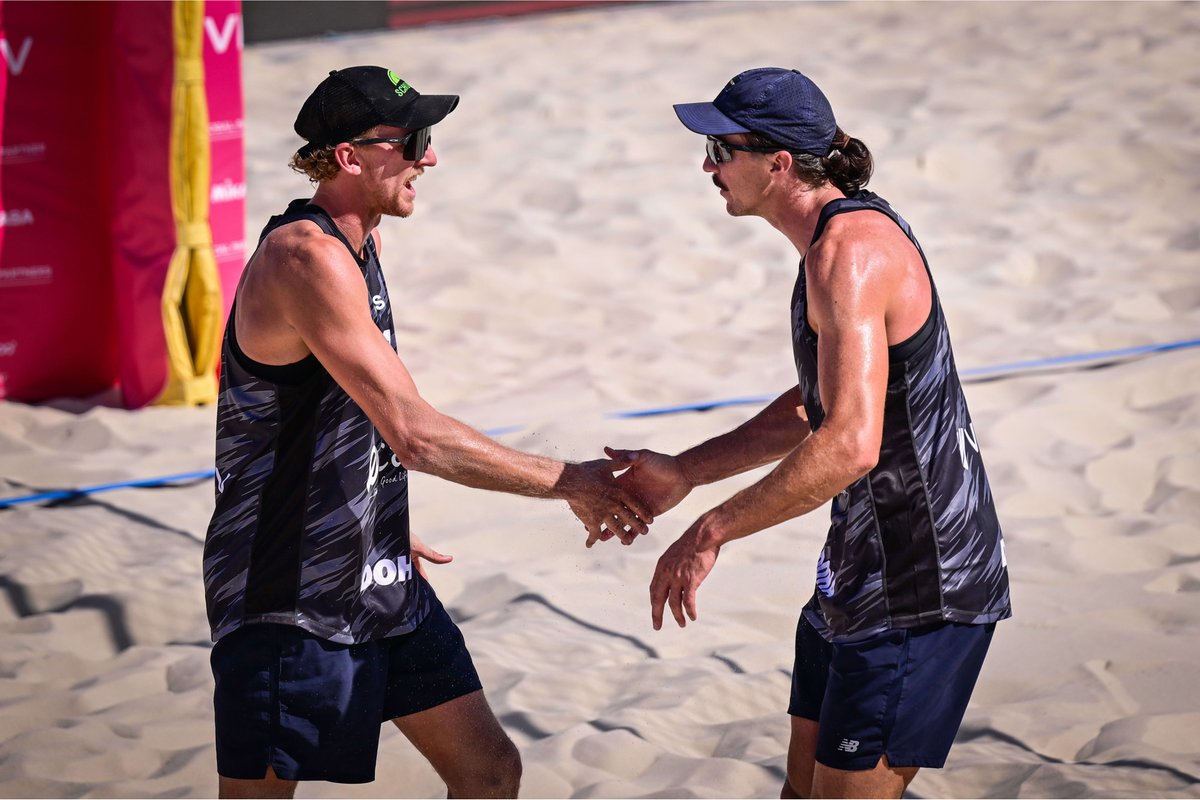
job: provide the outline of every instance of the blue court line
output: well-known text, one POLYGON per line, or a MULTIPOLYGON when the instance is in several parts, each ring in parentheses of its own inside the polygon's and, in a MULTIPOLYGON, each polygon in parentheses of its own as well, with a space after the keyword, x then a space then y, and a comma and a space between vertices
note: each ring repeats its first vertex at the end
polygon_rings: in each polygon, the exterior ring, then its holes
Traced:
MULTIPOLYGON (((1200 339, 1191 339, 1161 344, 1149 345, 1014 362, 990 366, 959 370, 959 376, 967 382, 972 378, 997 378, 1038 369, 1093 362, 1099 365, 1118 359, 1150 354, 1154 354, 1196 347, 1200 347, 1200 339)), ((775 399, 775 395, 761 395, 629 411, 608 413, 608 418, 638 418, 664 415, 692 411, 706 411, 722 407, 742 405, 760 405, 775 399)))
POLYGON ((1016 372, 1020 372, 1045 367, 1050 367, 1087 362, 1105 362, 1111 360, 1184 349, 1200 346, 1200 338, 1167 343, 1124 348, 1015 362, 987 367, 960 370, 960 376, 965 377, 987 376, 991 377, 1016 372))
POLYGON ((94 494, 126 488, 167 486, 178 482, 202 480, 215 477, 215 470, 205 470, 145 479, 110 483, 76 489, 52 491, 23 497, 0 499, 0 509, 27 503, 59 500, 94 494))
MULTIPOLYGON (((210 479, 214 478, 217 472, 213 469, 142 479, 116 482, 74 489, 52 491, 14 498, 0 498, 0 510, 13 506, 31 503, 71 499, 126 488, 153 488, 173 485, 179 483, 210 479)), ((483 431, 488 435, 493 437, 523 429, 524 425, 517 425, 483 431)))
MULTIPOLYGON (((1114 360, 1200 347, 1200 338, 1159 344, 1132 347, 1013 362, 958 371, 961 378, 997 378, 1039 369, 1092 362, 1100 365, 1114 360)), ((215 470, 198 471, 138 480, 111 483, 75 489, 54 491, 14 498, 0 499, 0 510, 17 505, 66 499, 126 488, 169 486, 176 483, 214 478, 215 470)), ((605 416, 609 418, 641 418, 687 412, 706 411, 723 407, 743 405, 760 405, 774 399, 774 395, 761 395, 611 413, 605 416)), ((492 437, 524 430, 527 425, 512 425, 482 431, 492 437)))
POLYGON ((636 418, 666 415, 684 412, 695 411, 703 412, 722 407, 741 405, 761 405, 774 399, 775 395, 761 395, 727 399, 691 404, 676 405, 632 411, 614 412, 605 415, 609 418, 636 418))

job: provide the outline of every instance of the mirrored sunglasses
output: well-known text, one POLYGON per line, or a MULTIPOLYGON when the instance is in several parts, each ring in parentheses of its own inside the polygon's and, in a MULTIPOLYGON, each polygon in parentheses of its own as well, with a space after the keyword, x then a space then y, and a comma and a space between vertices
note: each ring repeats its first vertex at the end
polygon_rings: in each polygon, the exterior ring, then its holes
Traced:
POLYGON ((378 137, 350 140, 350 144, 367 144, 386 143, 404 147, 403 156, 407 161, 419 161, 425 154, 431 141, 431 127, 428 126, 414 130, 402 137, 378 137))

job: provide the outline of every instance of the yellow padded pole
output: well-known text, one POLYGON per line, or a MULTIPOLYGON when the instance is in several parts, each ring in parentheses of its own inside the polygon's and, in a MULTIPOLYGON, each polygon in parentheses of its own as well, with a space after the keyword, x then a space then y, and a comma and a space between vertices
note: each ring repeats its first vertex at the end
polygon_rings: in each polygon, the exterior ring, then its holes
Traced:
POLYGON ((176 229, 176 247, 169 263, 162 298, 162 310, 168 361, 167 384, 156 404, 214 404, 217 395, 216 368, 223 308, 220 282, 209 223, 210 159, 209 125, 203 63, 204 0, 173 0, 173 21, 175 56, 172 95, 170 156, 170 190, 176 229))

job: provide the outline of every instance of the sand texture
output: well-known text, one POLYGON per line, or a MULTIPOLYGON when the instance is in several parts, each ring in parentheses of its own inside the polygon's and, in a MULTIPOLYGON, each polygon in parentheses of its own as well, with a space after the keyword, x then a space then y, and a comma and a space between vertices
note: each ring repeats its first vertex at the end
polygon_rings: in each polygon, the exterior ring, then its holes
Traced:
MULTIPOLYGON (((909 220, 929 256, 963 370, 1200 337, 1200 58, 1200 5, 1168 3, 710 3, 644 4, 258 46, 245 50, 249 234, 309 186, 285 166, 299 141, 290 128, 302 98, 333 67, 386 64, 425 93, 460 93, 462 104, 434 133, 440 162, 418 181, 417 213, 381 225, 400 353, 430 402, 514 447, 569 459, 599 457, 602 444, 676 451, 740 424, 755 405, 628 420, 614 412, 776 394, 794 383, 787 312, 798 257, 784 238, 759 219, 731 219, 702 167, 703 141, 677 123, 670 104, 711 99, 731 75, 753 66, 799 67, 826 89, 844 129, 868 143, 879 165, 871 185, 909 220)), ((1200 797, 1200 349, 1184 349, 1089 369, 1040 367, 966 385, 1007 541, 1015 618, 1002 623, 947 768, 918 775, 911 797, 1200 797)), ((523 797, 778 797, 788 736, 787 703, 797 612, 810 593, 828 518, 825 509, 726 547, 699 596, 700 620, 686 629, 651 630, 647 586, 659 553, 702 512, 763 473, 756 472, 697 491, 633 547, 583 548, 584 533, 564 505, 480 492, 413 475, 413 530, 456 561, 433 569, 433 583, 466 635, 493 707, 524 756, 523 797)), ((208 636, 201 584, 201 543, 212 505, 212 484, 113 491, 62 504, 0 509, 0 797, 207 797, 216 794, 208 636)), ((212 408, 123 411, 92 400, 0 406, 0 497, 212 468, 212 408)), ((445 790, 431 768, 390 726, 384 733, 375 783, 303 785, 299 797, 439 797, 445 790)))

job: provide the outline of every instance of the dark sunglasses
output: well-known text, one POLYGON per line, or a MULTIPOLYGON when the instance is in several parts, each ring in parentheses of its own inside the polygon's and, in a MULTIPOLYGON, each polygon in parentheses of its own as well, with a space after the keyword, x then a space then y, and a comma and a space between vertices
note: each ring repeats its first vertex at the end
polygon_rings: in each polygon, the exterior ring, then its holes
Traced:
POLYGON ((414 130, 402 137, 378 137, 350 140, 350 144, 366 144, 385 143, 404 146, 403 157, 407 160, 416 162, 423 158, 431 141, 431 127, 428 126, 414 130))
POLYGON ((706 151, 709 159, 715 164, 727 163, 733 158, 733 151, 768 153, 776 152, 786 148, 776 147, 759 147, 747 146, 729 143, 710 135, 706 137, 706 151))

